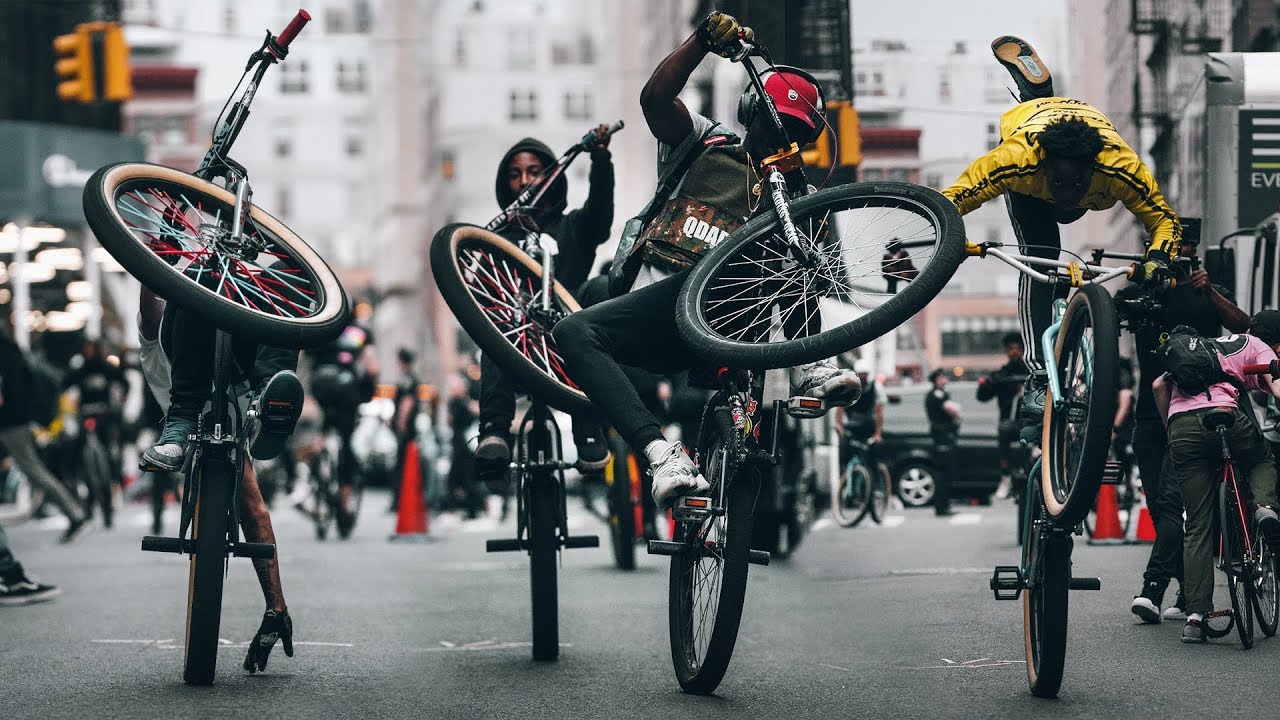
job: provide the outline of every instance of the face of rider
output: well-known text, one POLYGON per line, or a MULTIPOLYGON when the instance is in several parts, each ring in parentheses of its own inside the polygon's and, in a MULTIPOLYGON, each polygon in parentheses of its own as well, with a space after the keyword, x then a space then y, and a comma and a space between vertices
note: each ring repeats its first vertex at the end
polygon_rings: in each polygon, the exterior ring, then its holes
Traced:
POLYGON ((507 172, 507 179, 512 194, 518 194, 538 179, 545 169, 542 161, 535 153, 524 151, 515 154, 508 163, 507 172))
POLYGON ((1093 173, 1093 161, 1074 158, 1059 158, 1045 157, 1043 165, 1050 193, 1057 204, 1068 207, 1077 207, 1088 189, 1093 173))

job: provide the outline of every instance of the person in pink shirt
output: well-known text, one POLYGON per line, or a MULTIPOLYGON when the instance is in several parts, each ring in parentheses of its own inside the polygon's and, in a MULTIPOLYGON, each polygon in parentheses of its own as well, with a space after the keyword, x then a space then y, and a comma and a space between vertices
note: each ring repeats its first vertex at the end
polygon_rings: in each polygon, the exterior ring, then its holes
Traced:
POLYGON ((1280 398, 1280 379, 1269 375, 1245 375, 1244 366, 1275 362, 1280 346, 1280 310, 1264 310, 1252 316, 1247 334, 1231 334, 1212 341, 1222 369, 1232 380, 1211 384, 1206 392, 1188 393, 1179 388, 1168 373, 1155 380, 1153 387, 1156 403, 1168 426, 1171 479, 1180 487, 1187 515, 1184 539, 1184 565, 1187 623, 1182 632, 1182 642, 1205 642, 1202 624, 1204 614, 1212 610, 1213 570, 1212 506, 1215 477, 1222 459, 1217 432, 1204 427, 1201 420, 1209 412, 1220 409, 1234 410, 1235 423, 1227 429, 1227 438, 1234 461, 1246 477, 1256 506, 1255 523, 1273 547, 1280 547, 1280 521, 1276 491, 1277 473, 1273 454, 1256 423, 1238 407, 1242 390, 1259 390, 1280 398))

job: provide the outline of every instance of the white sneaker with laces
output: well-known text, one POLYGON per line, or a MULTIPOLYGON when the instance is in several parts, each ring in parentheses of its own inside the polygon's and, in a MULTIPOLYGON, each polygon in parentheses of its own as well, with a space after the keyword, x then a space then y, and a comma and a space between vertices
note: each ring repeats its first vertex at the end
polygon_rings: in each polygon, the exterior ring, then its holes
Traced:
POLYGON ((799 368, 801 376, 799 381, 791 387, 791 395, 796 396, 804 396, 827 400, 832 406, 847 406, 856 402, 862 394, 862 385, 857 373, 852 370, 838 368, 832 360, 828 359, 804 365, 799 368))
POLYGON ((688 456, 680 442, 662 440, 651 442, 644 450, 650 462, 650 472, 653 478, 652 495, 655 504, 660 508, 668 507, 678 496, 708 492, 710 484, 702 477, 692 459, 688 456))

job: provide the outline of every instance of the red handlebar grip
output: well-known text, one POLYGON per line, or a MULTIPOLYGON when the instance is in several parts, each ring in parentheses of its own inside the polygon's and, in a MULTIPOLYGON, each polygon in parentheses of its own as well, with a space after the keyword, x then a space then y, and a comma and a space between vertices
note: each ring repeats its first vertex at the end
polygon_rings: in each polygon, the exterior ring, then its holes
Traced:
POLYGON ((286 48, 306 24, 311 20, 311 16, 307 11, 300 9, 293 19, 289 23, 276 39, 277 43, 286 48))
POLYGON ((1246 375, 1271 374, 1273 377, 1280 376, 1279 368, 1277 367, 1280 363, 1274 362, 1263 364, 1248 364, 1243 368, 1246 375))

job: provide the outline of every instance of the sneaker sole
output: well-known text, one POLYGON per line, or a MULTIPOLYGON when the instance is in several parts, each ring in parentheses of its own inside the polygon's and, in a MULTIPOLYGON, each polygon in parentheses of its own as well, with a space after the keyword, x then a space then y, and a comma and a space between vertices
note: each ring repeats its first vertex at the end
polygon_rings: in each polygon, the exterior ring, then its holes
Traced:
POLYGON ((1203 637, 1197 638, 1193 638, 1184 636, 1180 638, 1183 643, 1194 644, 1201 644, 1206 642, 1207 638, 1203 637))
POLYGON ((1033 88, 1041 88, 1052 82, 1051 74, 1034 49, 1023 40, 1012 36, 1003 36, 993 41, 991 45, 992 51, 998 61, 1008 69, 1021 77, 1033 88))
POLYGON ((302 410, 304 395, 302 384, 294 374, 277 374, 270 379, 264 388, 259 401, 261 414, 258 419, 258 429, 250 443, 250 453, 253 458, 260 460, 272 459, 280 454, 287 439, 293 432, 302 410))
POLYGON ((580 459, 575 463, 575 467, 579 472, 588 473, 596 473, 604 471, 607 467, 611 459, 611 455, 606 455, 606 457, 597 461, 587 461, 580 459))
POLYGON ((0 598, 0 606, 15 606, 48 601, 61 594, 61 588, 55 588, 46 591, 18 597, 4 598, 0 598))
POLYGON ((170 472, 177 472, 181 470, 185 461, 185 455, 173 464, 163 457, 151 454, 150 449, 143 453, 143 462, 139 464, 140 470, 144 472, 155 472, 159 471, 170 472))
POLYGON ((1131 608, 1132 613, 1139 617, 1145 624, 1161 624, 1161 614, 1157 611, 1153 611, 1149 608, 1134 604, 1131 608))

